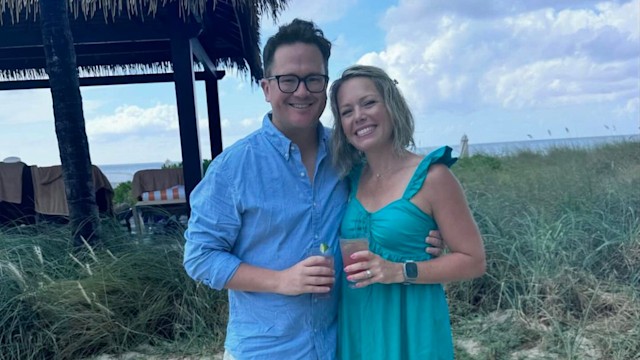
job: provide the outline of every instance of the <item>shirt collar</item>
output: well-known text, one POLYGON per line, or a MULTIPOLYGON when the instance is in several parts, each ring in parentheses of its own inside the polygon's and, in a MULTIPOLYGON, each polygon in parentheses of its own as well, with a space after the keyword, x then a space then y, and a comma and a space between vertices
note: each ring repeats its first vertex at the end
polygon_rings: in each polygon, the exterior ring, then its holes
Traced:
MULTIPOLYGON (((269 112, 263 117, 262 132, 265 137, 284 158, 288 160, 289 159, 292 146, 295 144, 288 138, 273 124, 271 118, 273 113, 269 112)), ((318 151, 323 153, 326 151, 328 138, 329 134, 329 130, 324 128, 324 127, 319 121, 317 128, 317 132, 319 148, 318 151)))

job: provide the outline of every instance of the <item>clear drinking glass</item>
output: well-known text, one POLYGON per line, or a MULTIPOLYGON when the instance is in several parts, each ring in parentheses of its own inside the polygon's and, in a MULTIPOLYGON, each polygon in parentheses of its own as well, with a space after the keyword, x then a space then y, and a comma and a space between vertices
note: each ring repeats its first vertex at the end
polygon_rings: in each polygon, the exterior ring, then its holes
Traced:
MULTIPOLYGON (((320 256, 324 257, 329 260, 328 263, 328 267, 333 270, 335 266, 334 254, 330 248, 324 243, 323 243, 318 246, 313 246, 306 251, 306 257, 316 256, 320 256)), ((332 289, 326 293, 317 293, 313 294, 314 297, 320 299, 325 299, 331 297, 331 293, 333 290, 333 283, 327 285, 332 289)))
MULTIPOLYGON (((340 245, 344 267, 346 267, 359 261, 357 261, 351 258, 352 254, 359 251, 368 250, 369 246, 369 242, 367 238, 340 238, 340 245)), ((349 281, 349 286, 353 288, 355 286, 355 282, 349 281)), ((345 276, 356 274, 357 273, 345 273, 345 276)))

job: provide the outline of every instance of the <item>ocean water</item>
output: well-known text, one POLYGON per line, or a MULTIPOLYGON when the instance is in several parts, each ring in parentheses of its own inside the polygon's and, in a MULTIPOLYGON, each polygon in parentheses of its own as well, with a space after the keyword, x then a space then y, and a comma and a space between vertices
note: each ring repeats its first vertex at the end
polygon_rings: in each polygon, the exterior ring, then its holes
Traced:
MULTIPOLYGON (((638 142, 640 147, 640 134, 633 134, 631 135, 601 136, 597 137, 566 138, 522 141, 487 143, 481 143, 475 144, 469 139, 468 147, 470 156, 478 154, 482 154, 494 156, 503 156, 523 151, 529 151, 543 153, 554 148, 593 148, 604 144, 628 141, 638 142)), ((438 147, 423 147, 416 150, 421 153, 426 154, 438 147)), ((441 144, 448 145, 453 148, 454 152, 459 153, 462 144, 441 144)))
POLYGON ((140 170, 153 169, 161 169, 165 162, 152 162, 150 163, 117 164, 101 165, 97 165, 105 175, 114 188, 120 183, 132 180, 135 173, 140 170))
MULTIPOLYGON (((544 152, 552 148, 558 147, 581 148, 591 148, 599 145, 624 141, 631 141, 638 142, 640 147, 640 134, 627 135, 556 139, 536 140, 475 144, 471 138, 469 141, 469 155, 482 154, 497 156, 502 156, 524 150, 528 150, 536 152, 544 152)), ((102 165, 97 165, 109 180, 114 188, 120 183, 132 180, 135 172, 145 169, 160 169, 164 163, 162 162, 153 162, 149 163, 120 164, 102 165)), ((419 152, 425 154, 437 147, 423 147, 416 150, 419 152)), ((440 144, 450 146, 458 153, 460 149, 460 144, 440 144)))

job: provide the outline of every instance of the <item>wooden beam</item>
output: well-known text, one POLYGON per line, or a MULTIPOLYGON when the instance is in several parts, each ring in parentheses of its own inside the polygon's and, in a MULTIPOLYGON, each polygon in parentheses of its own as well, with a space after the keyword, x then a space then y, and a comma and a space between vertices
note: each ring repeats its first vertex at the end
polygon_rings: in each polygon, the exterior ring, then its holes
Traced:
POLYGON ((200 42, 200 41, 197 37, 190 40, 194 56, 198 59, 203 66, 205 70, 211 74, 215 74, 216 70, 216 66, 210 58, 200 42))
POLYGON ((222 152, 223 146, 222 142, 221 121, 218 88, 218 80, 223 77, 218 77, 217 79, 211 80, 205 80, 206 95, 208 115, 209 135, 210 141, 211 159, 213 159, 222 152))

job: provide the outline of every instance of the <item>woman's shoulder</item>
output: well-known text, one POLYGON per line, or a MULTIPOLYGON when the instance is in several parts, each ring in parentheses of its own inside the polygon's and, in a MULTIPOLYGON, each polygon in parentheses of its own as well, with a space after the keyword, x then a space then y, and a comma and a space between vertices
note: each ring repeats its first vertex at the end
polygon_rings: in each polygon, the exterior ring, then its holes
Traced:
POLYGON ((426 182, 429 178, 434 182, 443 181, 443 180, 447 181, 452 179, 453 175, 451 171, 447 165, 443 163, 435 163, 430 165, 428 171, 428 175, 425 179, 426 182))

